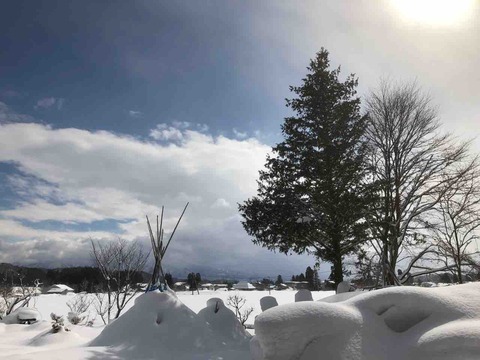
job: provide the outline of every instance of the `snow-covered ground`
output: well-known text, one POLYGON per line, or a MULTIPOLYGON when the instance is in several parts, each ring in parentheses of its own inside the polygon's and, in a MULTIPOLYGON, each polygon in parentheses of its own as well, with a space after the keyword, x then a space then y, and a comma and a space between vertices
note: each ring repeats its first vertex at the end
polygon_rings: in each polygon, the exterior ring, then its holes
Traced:
MULTIPOLYGON (((51 334, 50 312, 66 316, 69 311, 66 303, 76 295, 42 295, 36 298, 35 305, 45 320, 32 325, 8 325, 0 322, 0 359, 160 359, 275 360, 288 359, 311 360, 369 360, 480 359, 480 283, 437 288, 420 288, 406 287, 364 292, 333 295, 333 292, 313 292, 313 301, 295 303, 295 291, 271 291, 279 305, 261 313, 260 299, 269 295, 267 291, 238 292, 248 300, 245 306, 255 308, 246 324, 255 324, 255 337, 251 338, 236 321, 232 312, 225 305, 229 296, 237 292, 217 291, 201 291, 200 295, 183 292, 173 295, 165 293, 150 293, 137 298, 117 321, 106 327, 96 317, 93 327, 68 325, 71 331, 51 334)), ((90 319, 94 317, 93 310, 90 319)))
MULTIPOLYGON (((11 359, 60 359, 64 360, 66 356, 70 359, 110 359, 125 358, 134 359, 139 358, 131 354, 122 353, 124 357, 119 357, 115 350, 105 347, 88 347, 89 343, 99 335, 105 327, 100 317, 96 316, 94 309, 91 305, 87 318, 93 320, 93 327, 71 325, 67 320, 67 315, 70 311, 67 305, 77 294, 70 294, 64 295, 50 294, 35 297, 30 305, 36 308, 41 313, 43 321, 33 325, 7 325, 0 322, 0 358, 11 359), (51 328, 50 316, 51 312, 64 316, 66 325, 71 331, 58 334, 48 334, 51 328)), ((207 307, 207 301, 212 298, 220 298, 226 305, 228 297, 237 294, 245 297, 246 301, 244 308, 253 307, 253 311, 246 323, 253 326, 255 316, 261 313, 260 298, 270 295, 268 291, 212 291, 204 290, 199 293, 183 292, 176 292, 179 301, 196 314, 207 307)), ((290 290, 271 291, 271 296, 275 297, 279 305, 293 303, 296 291, 290 290)), ((226 359, 249 359, 249 346, 243 343, 243 348, 232 351, 226 359)), ((133 326, 125 332, 125 339, 131 339, 134 332, 144 335, 145 329, 139 329, 133 326)), ((317 299, 333 295, 332 291, 325 292, 314 292, 312 298, 317 299)), ((163 359, 170 359, 168 351, 164 351, 154 358, 163 359)), ((122 314, 126 314, 129 309, 135 304, 132 299, 122 314)), ((254 330, 248 330, 252 335, 254 330)), ((179 329, 170 329, 173 332, 179 329)), ((138 350, 137 355, 143 352, 138 350)))

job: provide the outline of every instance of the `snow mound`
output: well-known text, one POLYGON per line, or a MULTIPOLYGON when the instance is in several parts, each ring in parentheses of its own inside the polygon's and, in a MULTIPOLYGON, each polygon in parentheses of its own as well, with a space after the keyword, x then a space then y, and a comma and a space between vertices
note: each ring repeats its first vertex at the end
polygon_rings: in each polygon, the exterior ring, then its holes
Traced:
POLYGON ((54 333, 51 328, 39 334, 29 341, 28 345, 33 346, 45 346, 62 345, 66 343, 70 345, 83 343, 85 341, 77 334, 71 331, 67 331, 62 327, 60 331, 54 333))
POLYGON ((3 318, 3 323, 8 324, 30 323, 37 322, 41 320, 41 315, 38 310, 33 308, 23 307, 24 308, 19 308, 3 318))
MULTIPOLYGON (((214 315, 208 314, 208 312, 213 313, 212 302, 200 317, 182 303, 173 292, 162 292, 154 291, 143 294, 136 299, 134 306, 120 317, 105 327, 101 334, 91 342, 89 346, 105 346, 116 347, 115 352, 126 358, 193 359, 210 359, 213 353, 229 352, 234 341, 226 342, 226 338, 233 339, 234 331, 232 324, 228 322, 229 316, 228 309, 223 309, 218 318, 213 319, 214 315), (227 330, 223 329, 224 333, 222 337, 217 336, 222 330, 222 326, 228 326, 227 330), (205 318, 211 319, 212 324, 206 323, 205 318)), ((244 347, 248 352, 248 342, 244 347)))
POLYGON ((338 302, 304 302, 279 306, 262 313, 256 318, 255 325, 256 335, 250 344, 253 360, 279 360, 286 359, 313 360, 327 359, 332 360, 393 360, 456 359, 467 360, 479 359, 480 341, 480 282, 471 284, 433 288, 399 287, 362 293, 338 302))
POLYGON ((359 291, 353 291, 355 292, 350 292, 338 293, 334 295, 323 298, 319 300, 318 301, 322 302, 333 303, 341 302, 349 299, 362 294, 365 294, 365 292, 359 291))
POLYGON ((337 294, 346 293, 350 291, 351 286, 350 282, 346 281, 343 281, 338 284, 336 292, 337 294))
POLYGON ((251 336, 248 334, 235 315, 232 310, 231 310, 225 306, 223 300, 216 298, 212 298, 207 301, 207 307, 203 309, 198 313, 198 317, 202 319, 209 324, 211 329, 217 337, 221 339, 223 343, 233 346, 242 345, 243 342, 250 340, 251 336))
POLYGON ((262 312, 274 307, 278 306, 278 303, 275 297, 271 296, 265 296, 260 299, 260 304, 262 312))
POLYGON ((210 330, 205 322, 200 320, 195 313, 178 300, 176 296, 166 292, 146 292, 135 300, 135 305, 124 314, 107 326, 97 338, 92 341, 91 346, 135 346, 142 350, 153 346, 156 350, 165 349, 181 349, 194 352, 210 349, 214 346, 210 330))
POLYGON ((310 290, 304 289, 300 289, 295 295, 295 302, 312 301, 313 301, 313 298, 311 293, 310 290))

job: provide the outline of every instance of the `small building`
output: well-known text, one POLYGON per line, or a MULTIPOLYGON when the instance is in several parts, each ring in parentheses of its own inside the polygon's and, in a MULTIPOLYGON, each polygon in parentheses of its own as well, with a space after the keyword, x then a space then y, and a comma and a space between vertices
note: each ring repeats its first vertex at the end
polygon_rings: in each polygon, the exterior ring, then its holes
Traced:
POLYGON ((188 287, 188 286, 187 282, 175 282, 173 285, 173 290, 176 291, 186 291, 188 287))
POLYGON ((213 284, 214 289, 215 291, 219 289, 224 290, 228 290, 228 284, 213 284))
POLYGON ((201 290, 215 290, 215 285, 211 283, 203 283, 205 284, 200 284, 199 287, 201 290))
POLYGON ((285 281, 284 284, 289 287, 295 290, 308 289, 309 289, 309 283, 306 281, 285 281))
POLYGON ((239 290, 246 291, 256 290, 256 288, 250 283, 245 281, 241 281, 233 285, 233 289, 235 290, 239 290))
POLYGON ((52 285, 46 292, 46 294, 60 294, 65 295, 68 293, 73 293, 74 291, 73 289, 66 285, 60 284, 54 284, 56 285, 52 285))

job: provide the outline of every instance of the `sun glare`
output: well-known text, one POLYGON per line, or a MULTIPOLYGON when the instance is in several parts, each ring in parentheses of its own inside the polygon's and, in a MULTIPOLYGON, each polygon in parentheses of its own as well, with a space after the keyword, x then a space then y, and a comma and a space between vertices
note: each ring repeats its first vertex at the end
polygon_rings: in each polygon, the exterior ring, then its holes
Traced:
POLYGON ((452 26, 459 25, 467 20, 474 10, 474 5, 476 0, 391 0, 397 12, 406 20, 433 26, 452 26))

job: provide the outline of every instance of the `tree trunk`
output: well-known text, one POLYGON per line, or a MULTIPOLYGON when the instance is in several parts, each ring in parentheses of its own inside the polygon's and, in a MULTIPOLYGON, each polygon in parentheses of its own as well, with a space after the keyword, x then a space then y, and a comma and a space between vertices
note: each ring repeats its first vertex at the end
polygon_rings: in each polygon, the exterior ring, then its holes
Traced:
POLYGON ((338 252, 333 263, 334 269, 334 278, 335 286, 336 286, 343 281, 343 264, 342 257, 338 252))

